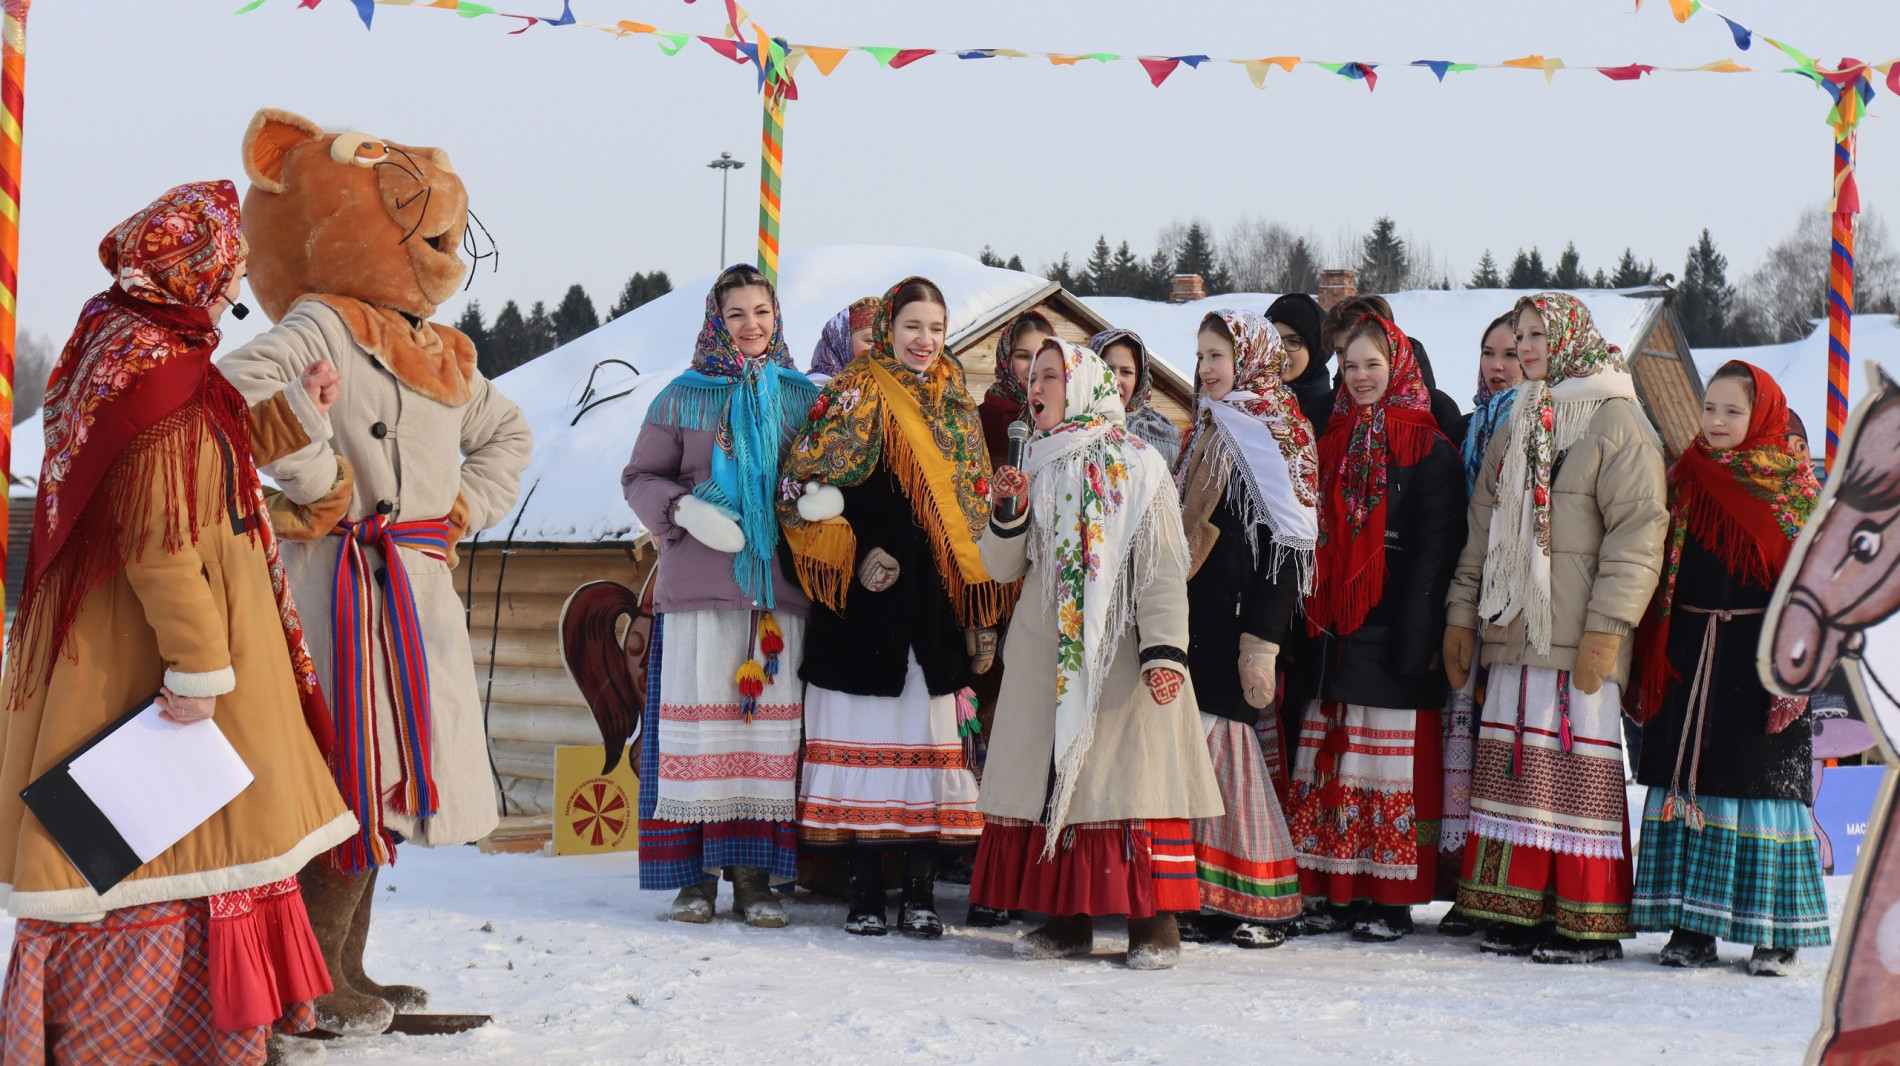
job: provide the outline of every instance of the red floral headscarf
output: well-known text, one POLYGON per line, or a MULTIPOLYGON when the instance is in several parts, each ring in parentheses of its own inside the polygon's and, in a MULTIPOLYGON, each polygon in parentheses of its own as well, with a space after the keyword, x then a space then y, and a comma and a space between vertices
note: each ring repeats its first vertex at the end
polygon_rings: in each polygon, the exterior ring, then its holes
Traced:
POLYGON ((1343 635, 1357 630, 1384 590, 1385 569, 1386 491, 1390 464, 1409 466, 1421 461, 1441 433, 1431 413, 1430 396, 1409 338, 1391 321, 1369 313, 1353 323, 1375 322, 1382 328, 1391 357, 1387 392, 1373 404, 1356 405, 1343 385, 1338 391, 1331 420, 1320 444, 1320 484, 1318 570, 1323 577, 1306 602, 1310 626, 1343 635))
POLYGON ((1663 576, 1637 639, 1637 661, 1642 667, 1642 682, 1631 713, 1645 722, 1659 711, 1673 673, 1667 657, 1668 636, 1684 541, 1691 536, 1744 582, 1771 589, 1788 561, 1793 543, 1816 506, 1821 490, 1808 459, 1792 453, 1788 440, 1790 414, 1783 391, 1766 371, 1738 359, 1722 367, 1743 366, 1753 378, 1755 400, 1746 438, 1733 449, 1713 449, 1700 434, 1669 471, 1671 521, 1663 576))
MULTIPOLYGON (((196 541, 202 526, 228 519, 223 507, 199 513, 198 457, 207 431, 216 435, 230 454, 227 498, 241 519, 263 515, 264 503, 252 455, 248 404, 210 362, 219 337, 207 311, 228 287, 247 257, 237 192, 230 180, 180 185, 115 228, 100 242, 99 255, 115 284, 88 301, 49 378, 43 412, 45 447, 22 597, 8 650, 12 668, 50 671, 83 598, 137 553, 144 529, 163 523, 167 551, 196 541), (163 478, 169 500, 185 502, 185 513, 147 514, 152 480, 163 478), (54 614, 44 645, 20 648, 23 635, 36 637, 45 611, 54 614)), ((327 744, 329 719, 267 521, 247 522, 251 536, 262 537, 307 721, 322 746, 327 744)), ((15 707, 34 683, 15 685, 15 707)))

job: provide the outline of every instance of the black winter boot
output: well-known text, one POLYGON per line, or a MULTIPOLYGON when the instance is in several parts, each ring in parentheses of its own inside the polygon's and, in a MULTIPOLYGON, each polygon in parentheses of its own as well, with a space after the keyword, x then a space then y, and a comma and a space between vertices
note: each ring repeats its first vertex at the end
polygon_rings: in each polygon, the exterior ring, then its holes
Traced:
POLYGON ((1528 955, 1545 939, 1553 933, 1554 926, 1550 924, 1528 925, 1500 921, 1492 923, 1489 930, 1481 941, 1479 947, 1480 952, 1510 957, 1518 957, 1528 955))
POLYGON ((1531 962, 1550 964, 1584 964, 1622 959, 1623 954, 1619 940, 1586 940, 1574 938, 1560 932, 1554 933, 1531 952, 1531 962))
POLYGON ((1669 940, 1660 953, 1658 960, 1661 965, 1679 968, 1698 968, 1714 964, 1717 960, 1717 938, 1706 934, 1680 929, 1673 929, 1669 940))
POLYGON ((941 938, 945 926, 935 910, 934 891, 934 878, 926 876, 907 878, 904 884, 898 930, 907 935, 927 939, 941 938))
POLYGON ((882 854, 873 850, 861 849, 851 854, 850 869, 850 882, 847 917, 844 928, 849 933, 868 936, 884 936, 887 931, 887 902, 883 885, 882 854))

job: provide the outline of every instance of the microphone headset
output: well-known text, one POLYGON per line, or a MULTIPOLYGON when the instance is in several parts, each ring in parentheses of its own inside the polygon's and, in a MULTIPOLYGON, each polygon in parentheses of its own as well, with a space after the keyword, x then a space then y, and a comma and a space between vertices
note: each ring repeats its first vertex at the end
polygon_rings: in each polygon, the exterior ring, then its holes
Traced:
POLYGON ((221 293, 217 297, 224 300, 230 304, 232 317, 240 321, 247 317, 250 312, 249 308, 244 304, 240 302, 231 301, 228 296, 221 293))

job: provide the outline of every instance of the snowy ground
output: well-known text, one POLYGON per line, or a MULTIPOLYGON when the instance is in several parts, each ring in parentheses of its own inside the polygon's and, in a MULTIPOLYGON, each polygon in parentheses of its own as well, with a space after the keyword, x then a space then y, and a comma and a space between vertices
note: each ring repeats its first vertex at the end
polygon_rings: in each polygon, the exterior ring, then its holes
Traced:
MULTIPOLYGON (((939 942, 857 938, 841 932, 842 906, 792 901, 787 930, 752 930, 723 913, 707 927, 665 922, 660 916, 672 893, 637 891, 635 857, 486 856, 467 848, 407 849, 381 882, 368 968, 380 979, 430 987, 438 1011, 492 1013, 496 1021, 482 1030, 448 1037, 359 1039, 332 1043, 332 1063, 814 1063, 818 1062, 1063 1063, 1510 1063, 1795 1063, 1816 1025, 1829 951, 1809 950, 1796 977, 1752 978, 1741 968, 1747 949, 1723 944, 1721 966, 1693 973, 1662 969, 1655 961, 1662 934, 1626 942, 1623 962, 1573 969, 1479 956, 1474 940, 1449 940, 1424 931, 1395 945, 1370 946, 1339 936, 1294 941, 1268 952, 1189 945, 1175 971, 1139 974, 1121 965, 1126 936, 1119 921, 1098 930, 1096 955, 1086 960, 1026 964, 1011 957, 1010 942, 1020 930, 952 930, 939 942)), ((961 919, 965 890, 945 885, 939 900, 948 918, 961 919)), ((1848 879, 1828 879, 1831 910, 1838 916, 1848 879)), ((1428 930, 1443 905, 1419 911, 1428 930)))

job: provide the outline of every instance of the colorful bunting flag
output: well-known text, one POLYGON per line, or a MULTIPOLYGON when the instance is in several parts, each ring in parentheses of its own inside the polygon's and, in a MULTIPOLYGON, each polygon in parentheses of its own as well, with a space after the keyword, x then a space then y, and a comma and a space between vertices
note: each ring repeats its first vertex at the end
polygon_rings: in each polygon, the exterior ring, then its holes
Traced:
POLYGON ((1598 71, 1612 80, 1619 81, 1631 81, 1640 79, 1643 75, 1652 73, 1655 67, 1645 64, 1630 64, 1622 67, 1598 67, 1598 71))
POLYGON ((812 60, 820 72, 821 76, 829 76, 848 52, 847 48, 822 47, 818 46, 804 46, 804 51, 812 60))
POLYGON ((1181 60, 1174 58, 1157 58, 1141 57, 1138 61, 1147 72, 1153 86, 1158 88, 1174 70, 1179 67, 1181 60))
POLYGON ((1724 15, 1719 15, 1730 29, 1735 42, 1739 49, 1745 51, 1750 48, 1752 41, 1752 32, 1745 27, 1724 15))
POLYGON ((1471 71, 1477 69, 1475 64, 1438 60, 1417 60, 1410 64, 1415 67, 1426 67, 1434 73, 1438 81, 1442 83, 1446 73, 1471 71))

